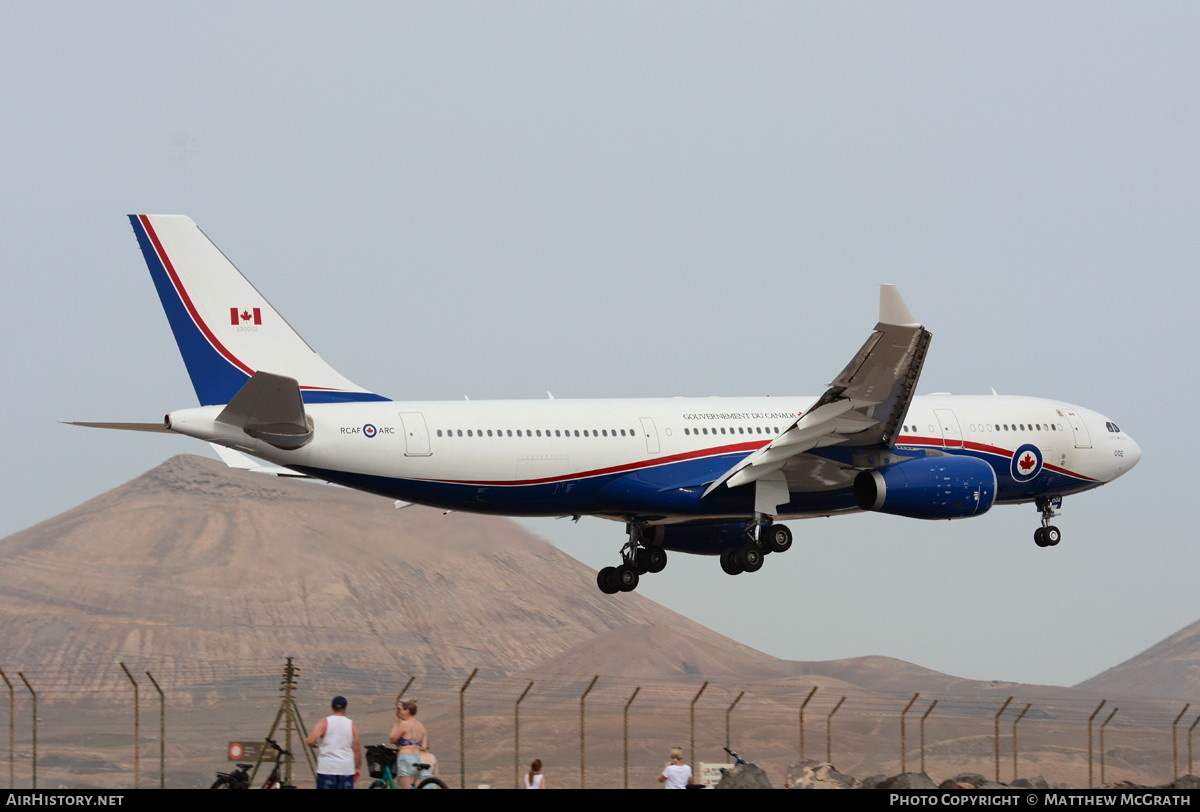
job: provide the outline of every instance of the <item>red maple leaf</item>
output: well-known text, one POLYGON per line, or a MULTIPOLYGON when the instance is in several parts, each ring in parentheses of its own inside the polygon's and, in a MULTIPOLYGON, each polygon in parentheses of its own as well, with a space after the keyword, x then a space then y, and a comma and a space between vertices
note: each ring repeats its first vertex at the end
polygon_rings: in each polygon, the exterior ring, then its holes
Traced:
POLYGON ((251 313, 245 310, 239 315, 243 321, 248 321, 251 317, 251 313))
POLYGON ((1020 468, 1024 471, 1027 471, 1033 468, 1036 464, 1036 460, 1031 454, 1027 452, 1018 463, 1020 468))

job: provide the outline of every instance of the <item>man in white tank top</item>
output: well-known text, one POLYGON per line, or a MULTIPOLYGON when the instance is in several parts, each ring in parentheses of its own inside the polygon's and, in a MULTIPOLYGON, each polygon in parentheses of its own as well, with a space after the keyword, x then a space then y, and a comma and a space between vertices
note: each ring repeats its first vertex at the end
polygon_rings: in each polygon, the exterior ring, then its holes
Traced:
POLYGON ((331 703, 333 714, 319 721, 305 742, 311 747, 318 748, 317 775, 317 789, 353 789, 361 773, 361 750, 358 730, 356 724, 346 716, 347 700, 342 696, 335 696, 331 703))

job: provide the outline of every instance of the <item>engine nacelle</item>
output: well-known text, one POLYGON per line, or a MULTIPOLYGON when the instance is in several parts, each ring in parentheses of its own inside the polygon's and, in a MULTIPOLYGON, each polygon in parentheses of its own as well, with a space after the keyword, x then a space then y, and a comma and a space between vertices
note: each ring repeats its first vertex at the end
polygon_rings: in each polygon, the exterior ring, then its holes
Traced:
POLYGON ((974 457, 946 455, 911 459, 883 468, 858 473, 854 483, 854 493, 858 506, 863 510, 923 519, 956 519, 981 515, 990 509, 996 497, 997 483, 995 472, 989 464, 974 457))

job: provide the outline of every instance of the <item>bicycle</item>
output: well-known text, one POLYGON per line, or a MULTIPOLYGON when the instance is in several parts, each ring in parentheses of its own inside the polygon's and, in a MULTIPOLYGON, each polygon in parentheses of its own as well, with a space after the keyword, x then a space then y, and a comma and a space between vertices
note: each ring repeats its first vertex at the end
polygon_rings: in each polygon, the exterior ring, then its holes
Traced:
MULTIPOLYGON (((376 779, 368 788, 373 789, 401 789, 396 784, 394 771, 398 752, 394 745, 387 744, 371 745, 366 748, 369 776, 376 779)), ((449 789, 443 780, 432 775, 433 764, 421 762, 414 765, 418 771, 413 789, 449 789)))
POLYGON ((249 770, 253 765, 249 763, 244 763, 240 762, 236 764, 237 769, 231 773, 218 772, 216 781, 211 785, 210 789, 249 789, 250 785, 250 779, 249 770))
MULTIPOLYGON (((267 738, 266 742, 276 750, 276 757, 274 767, 264 783, 261 789, 296 789, 295 785, 285 782, 283 778, 283 765, 289 762, 293 754, 279 746, 273 739, 267 738)), ((235 771, 231 773, 217 772, 217 779, 209 789, 250 789, 250 771, 252 764, 239 762, 235 771)))

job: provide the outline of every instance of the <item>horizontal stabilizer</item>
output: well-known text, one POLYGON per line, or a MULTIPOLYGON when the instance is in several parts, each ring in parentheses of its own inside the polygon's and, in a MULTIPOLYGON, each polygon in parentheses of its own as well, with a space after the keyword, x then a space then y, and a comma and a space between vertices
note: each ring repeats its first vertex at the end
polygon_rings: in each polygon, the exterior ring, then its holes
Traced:
POLYGON ((68 425, 132 431, 172 433, 165 422, 151 423, 111 422, 67 421, 61 421, 68 425))
POLYGON ((241 428, 246 434, 281 449, 295 449, 306 445, 313 437, 312 425, 306 414, 298 382, 292 378, 259 371, 251 377, 216 418, 217 422, 241 428))

